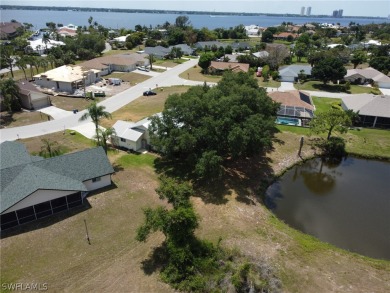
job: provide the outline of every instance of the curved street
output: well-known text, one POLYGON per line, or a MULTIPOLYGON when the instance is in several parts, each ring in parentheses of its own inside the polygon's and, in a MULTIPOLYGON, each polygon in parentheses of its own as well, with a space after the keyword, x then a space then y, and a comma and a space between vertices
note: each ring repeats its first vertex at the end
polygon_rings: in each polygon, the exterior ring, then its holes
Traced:
MULTIPOLYGON (((198 59, 189 59, 188 61, 156 75, 145 81, 134 86, 99 103, 99 105, 105 106, 107 111, 111 113, 119 109, 143 95, 144 90, 152 89, 159 87, 169 87, 175 85, 201 85, 205 82, 185 80, 179 77, 179 74, 189 69, 198 63, 198 59)), ((84 125, 91 122, 91 120, 79 121, 79 119, 86 111, 86 109, 75 114, 69 115, 62 118, 40 123, 24 126, 0 129, 0 142, 16 140, 20 138, 29 138, 62 131, 84 125)), ((313 96, 333 98, 340 98, 346 95, 345 93, 334 93, 315 91, 307 91, 313 96)), ((267 92, 278 91, 284 91, 293 89, 293 84, 282 83, 282 85, 278 88, 267 88, 267 92)))
MULTIPOLYGON (((166 87, 174 85, 195 85, 204 84, 201 82, 191 81, 179 78, 179 74, 199 63, 197 59, 190 59, 188 61, 147 80, 132 87, 98 104, 105 106, 107 111, 111 113, 140 97, 145 90, 162 86, 166 87)), ((16 140, 20 138, 25 138, 34 137, 61 131, 91 122, 91 120, 79 121, 79 118, 84 114, 86 109, 75 114, 60 119, 24 126, 0 129, 0 142, 16 140)))

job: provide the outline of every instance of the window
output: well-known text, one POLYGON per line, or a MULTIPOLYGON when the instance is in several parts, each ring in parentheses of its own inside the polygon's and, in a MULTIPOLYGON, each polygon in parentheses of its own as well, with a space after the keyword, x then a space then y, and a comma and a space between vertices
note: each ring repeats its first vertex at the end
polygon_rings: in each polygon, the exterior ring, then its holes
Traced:
POLYGON ((97 178, 93 178, 92 181, 92 182, 96 182, 101 181, 101 177, 95 177, 97 178))
POLYGON ((126 142, 126 139, 122 138, 119 139, 123 142, 126 142))

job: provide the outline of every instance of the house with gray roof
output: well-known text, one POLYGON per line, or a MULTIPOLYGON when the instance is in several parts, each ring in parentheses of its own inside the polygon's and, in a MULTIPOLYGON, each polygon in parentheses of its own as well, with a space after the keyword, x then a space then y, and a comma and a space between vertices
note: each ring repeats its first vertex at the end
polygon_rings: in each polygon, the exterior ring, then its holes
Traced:
POLYGON ((390 129, 390 95, 383 95, 361 94, 357 94, 355 95, 349 95, 342 98, 342 105, 341 105, 344 110, 352 110, 359 113, 360 118, 360 122, 362 126, 369 127, 385 128, 390 129))
POLYGON ((216 46, 217 48, 221 47, 225 48, 229 45, 231 45, 231 44, 219 42, 220 41, 202 41, 194 44, 194 45, 197 49, 204 50, 206 48, 210 48, 216 46))
POLYGON ((114 171, 102 147, 95 148, 46 159, 41 157, 30 155, 22 143, 6 141, 0 144, 0 206, 1 230, 6 229, 54 214, 83 204, 85 198, 88 192, 111 185, 111 175, 114 171))
POLYGON ((293 82, 298 80, 298 76, 303 69, 303 73, 308 77, 310 77, 312 68, 310 65, 290 65, 285 67, 284 67, 279 70, 280 81, 287 82, 293 82))
POLYGON ((157 47, 145 47, 144 52, 145 53, 149 55, 153 55, 155 58, 160 59, 164 59, 170 54, 171 50, 171 49, 160 46, 155 46, 157 47))
POLYGON ((269 52, 263 50, 263 51, 256 52, 252 53, 252 55, 258 58, 265 59, 269 56, 269 52))
POLYGON ((186 55, 190 56, 194 54, 195 50, 191 47, 186 44, 177 44, 179 45, 170 46, 169 49, 172 50, 172 48, 180 48, 184 55, 186 55))
MULTIPOLYGON (((122 148, 133 151, 138 151, 147 149, 151 147, 150 143, 149 128, 151 121, 149 117, 148 117, 136 122, 132 122, 119 120, 112 126, 115 130, 115 134, 111 138, 113 145, 122 148)), ((159 113, 155 115, 160 115, 159 113)))
POLYGON ((35 110, 46 107, 51 105, 51 101, 49 95, 38 90, 34 83, 30 82, 27 80, 20 80, 19 82, 18 80, 19 94, 18 96, 21 106, 26 109, 35 110))
POLYGON ((344 79, 353 83, 357 83, 361 84, 370 83, 374 82, 377 83, 379 88, 390 88, 390 77, 389 77, 381 72, 371 67, 367 67, 369 68, 359 69, 353 69, 347 70, 347 73, 344 79))

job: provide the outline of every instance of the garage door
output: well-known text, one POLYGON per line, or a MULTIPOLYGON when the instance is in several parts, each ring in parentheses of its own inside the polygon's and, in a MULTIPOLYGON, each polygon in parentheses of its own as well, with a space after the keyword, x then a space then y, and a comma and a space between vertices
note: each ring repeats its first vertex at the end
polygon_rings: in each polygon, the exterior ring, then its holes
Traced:
POLYGON ((33 102, 33 106, 35 110, 45 107, 49 106, 49 103, 48 98, 42 98, 44 99, 34 100, 33 102))

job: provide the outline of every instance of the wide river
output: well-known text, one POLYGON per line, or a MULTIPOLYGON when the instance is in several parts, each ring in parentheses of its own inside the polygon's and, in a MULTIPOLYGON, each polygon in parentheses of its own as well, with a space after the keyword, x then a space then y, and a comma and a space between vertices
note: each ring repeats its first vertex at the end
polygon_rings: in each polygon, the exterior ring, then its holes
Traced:
POLYGON ((390 162, 375 161, 349 157, 338 165, 326 164, 320 159, 311 160, 300 166, 296 166, 290 170, 268 189, 265 201, 267 206, 275 213, 277 217, 296 229, 342 248, 368 256, 390 260, 390 162))
MULTIPOLYGON (((9 21, 13 19, 23 23, 32 23, 35 29, 45 28, 47 22, 60 23, 64 25, 72 24, 80 26, 88 25, 88 19, 91 15, 94 21, 108 28, 117 29, 122 28, 133 29, 137 24, 149 26, 153 27, 159 24, 163 24, 167 21, 170 23, 174 23, 179 14, 159 13, 134 13, 102 12, 66 11, 32 10, 5 10, 0 10, 1 16, 1 21, 9 21)), ((296 24, 302 24, 310 22, 327 23, 339 23, 342 25, 347 25, 352 21, 361 25, 365 24, 389 22, 389 19, 371 18, 373 19, 361 18, 332 18, 296 17, 272 16, 246 16, 236 15, 232 16, 222 15, 217 16, 201 14, 189 14, 189 19, 195 28, 199 28, 206 27, 210 29, 221 27, 227 28, 236 26, 241 24, 246 25, 254 24, 265 27, 279 25, 283 22, 292 22, 296 24)))

